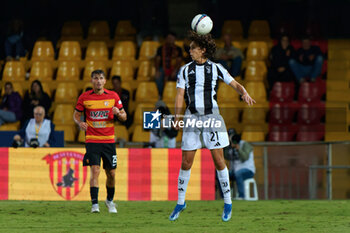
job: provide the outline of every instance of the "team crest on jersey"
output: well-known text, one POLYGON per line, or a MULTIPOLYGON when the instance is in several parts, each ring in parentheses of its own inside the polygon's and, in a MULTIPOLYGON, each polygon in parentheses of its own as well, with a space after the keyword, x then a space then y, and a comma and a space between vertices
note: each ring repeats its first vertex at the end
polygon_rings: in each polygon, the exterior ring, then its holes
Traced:
POLYGON ((106 107, 110 104, 109 103, 108 101, 105 101, 104 104, 106 107))
POLYGON ((87 177, 87 167, 83 167, 83 159, 84 155, 78 152, 72 151, 63 151, 52 154, 48 154, 43 158, 49 166, 49 175, 51 183, 56 193, 66 200, 70 200, 79 194, 83 188, 85 184, 87 177))
POLYGON ((205 69, 206 67, 206 71, 209 75, 211 72, 211 66, 206 66, 205 69))

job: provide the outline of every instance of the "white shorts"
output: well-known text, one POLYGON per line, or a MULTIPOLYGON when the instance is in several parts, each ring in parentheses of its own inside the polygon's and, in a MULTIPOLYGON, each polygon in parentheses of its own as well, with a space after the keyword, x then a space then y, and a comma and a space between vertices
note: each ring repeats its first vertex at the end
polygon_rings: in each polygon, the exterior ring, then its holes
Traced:
POLYGON ((199 149, 203 147, 210 149, 216 149, 223 148, 229 145, 229 140, 225 124, 223 119, 221 115, 217 114, 202 115, 194 114, 188 114, 187 111, 184 118, 185 126, 183 129, 182 144, 181 149, 187 151, 199 149), (202 125, 195 125, 194 128, 192 123, 187 128, 187 121, 193 122, 193 121, 209 122, 209 124, 206 124, 205 127, 199 127, 202 125))

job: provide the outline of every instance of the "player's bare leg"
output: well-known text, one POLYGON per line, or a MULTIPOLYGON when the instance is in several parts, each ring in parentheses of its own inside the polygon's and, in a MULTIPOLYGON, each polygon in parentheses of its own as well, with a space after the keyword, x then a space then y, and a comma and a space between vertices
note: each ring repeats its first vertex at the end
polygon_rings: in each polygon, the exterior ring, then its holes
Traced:
POLYGON ((99 186, 98 179, 100 172, 100 166, 96 165, 92 165, 90 168, 90 194, 91 198, 92 206, 91 212, 95 213, 99 213, 98 196, 99 186))
POLYGON ((168 218, 172 221, 176 220, 179 216, 180 213, 186 208, 185 197, 186 192, 188 183, 190 178, 191 169, 194 159, 196 151, 197 150, 192 150, 194 151, 182 151, 182 161, 181 168, 179 173, 178 182, 178 199, 177 204, 174 210, 168 218))
POLYGON ((212 149, 211 152, 214 163, 215 166, 217 170, 222 170, 226 168, 226 166, 223 154, 223 149, 212 149))
POLYGON ((217 172, 219 182, 223 193, 224 201, 224 210, 222 216, 222 221, 226 221, 230 220, 231 216, 232 208, 232 202, 231 197, 230 184, 228 170, 226 166, 223 154, 223 149, 221 148, 219 149, 212 149, 211 152, 212 156, 217 172))
POLYGON ((107 177, 106 181, 107 197, 105 203, 110 213, 117 213, 117 210, 113 201, 115 190, 115 173, 116 169, 106 169, 105 172, 107 177))

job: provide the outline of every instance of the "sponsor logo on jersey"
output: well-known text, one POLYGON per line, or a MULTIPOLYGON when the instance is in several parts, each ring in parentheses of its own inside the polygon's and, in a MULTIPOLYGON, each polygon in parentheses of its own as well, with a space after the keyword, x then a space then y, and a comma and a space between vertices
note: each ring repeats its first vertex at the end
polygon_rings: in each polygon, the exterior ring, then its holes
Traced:
POLYGON ((93 119, 108 119, 109 114, 109 110, 105 110, 101 111, 91 111, 90 113, 90 117, 93 119))

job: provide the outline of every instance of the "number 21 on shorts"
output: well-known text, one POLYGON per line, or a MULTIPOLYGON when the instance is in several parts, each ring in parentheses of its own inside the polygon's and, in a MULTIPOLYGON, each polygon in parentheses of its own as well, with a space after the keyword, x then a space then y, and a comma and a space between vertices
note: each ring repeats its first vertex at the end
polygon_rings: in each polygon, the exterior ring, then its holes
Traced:
POLYGON ((211 141, 218 141, 219 139, 218 132, 216 131, 214 132, 210 132, 211 136, 210 142, 211 141))
POLYGON ((113 155, 112 158, 112 165, 115 166, 116 166, 117 162, 117 155, 113 155))

